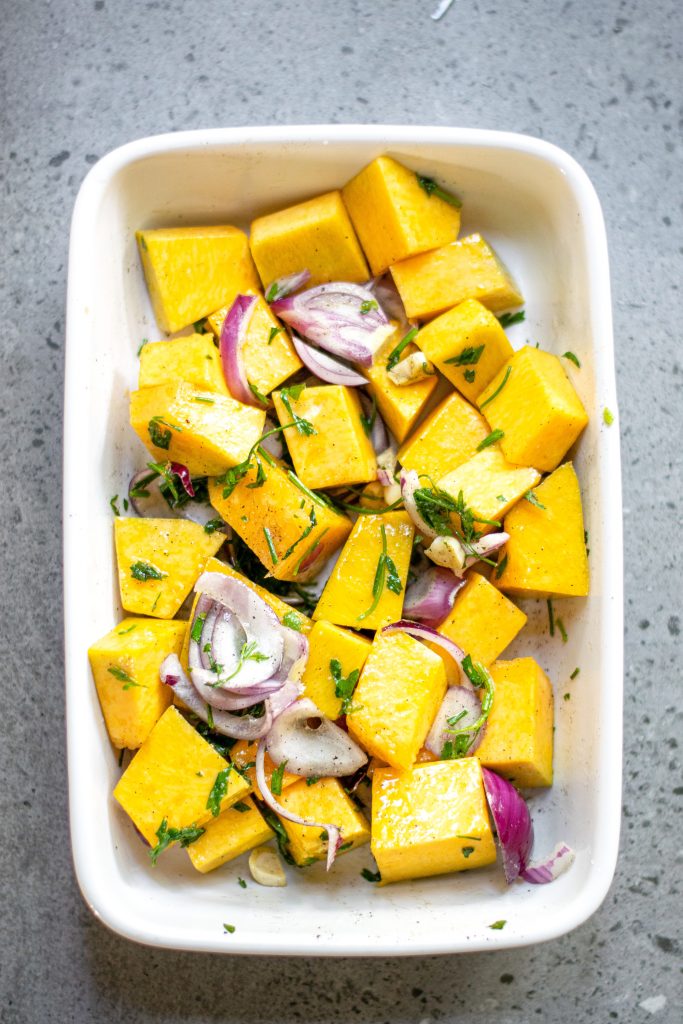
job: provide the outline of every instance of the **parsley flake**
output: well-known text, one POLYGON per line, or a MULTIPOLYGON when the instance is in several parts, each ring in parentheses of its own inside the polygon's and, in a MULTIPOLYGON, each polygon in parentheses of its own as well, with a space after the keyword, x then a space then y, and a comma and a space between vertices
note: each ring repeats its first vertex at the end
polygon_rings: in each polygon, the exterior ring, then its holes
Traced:
POLYGON ((120 512, 117 504, 118 498, 118 493, 110 499, 110 506, 115 516, 118 517, 120 516, 120 512))
POLYGON ((501 326, 505 329, 515 324, 520 323, 525 321, 525 310, 520 310, 520 311, 513 313, 506 312, 497 317, 501 326))
POLYGON ((221 806, 221 802, 227 793, 229 775, 232 769, 231 764, 225 768, 220 770, 217 774, 206 804, 206 808, 210 810, 213 817, 217 817, 220 812, 221 806))
POLYGON ((117 666, 112 666, 107 669, 116 679, 124 683, 123 688, 124 691, 128 690, 134 687, 146 688, 144 684, 139 683, 124 670, 117 666))
POLYGON ((581 369, 581 363, 577 356, 572 351, 568 351, 563 354, 563 358, 565 358, 572 362, 577 368, 581 369))
POLYGON ((385 524, 383 522, 380 527, 382 546, 382 551, 379 556, 372 588, 373 600, 371 606, 363 613, 357 617, 357 621, 362 621, 375 612, 385 588, 396 594, 400 594, 403 588, 398 571, 392 558, 388 554, 385 524))
POLYGON ((167 827, 167 818, 164 818, 156 832, 158 843, 148 852, 152 863, 156 865, 159 855, 172 843, 177 842, 184 848, 196 841, 205 833, 205 829, 194 824, 180 829, 167 827))
POLYGON ((506 926, 507 921, 503 919, 504 920, 499 920, 488 926, 492 930, 501 930, 506 926))
POLYGON ((131 576, 136 580, 144 582, 150 580, 162 580, 169 575, 162 571, 150 563, 145 561, 140 560, 130 565, 131 576))
POLYGON ((430 198, 434 195, 447 203, 457 209, 462 208, 462 201, 455 195, 441 188, 434 179, 416 173, 417 182, 419 186, 430 198))
POLYGON ((332 659, 330 662, 330 673, 333 679, 335 686, 335 696, 341 700, 341 706, 340 713, 346 715, 352 710, 351 701, 360 673, 359 669, 353 669, 345 679, 342 674, 342 666, 338 659, 332 659))
MULTIPOLYGON (((386 365, 387 371, 391 370, 397 365, 404 350, 414 339, 418 333, 419 328, 415 327, 406 333, 406 334, 389 354, 386 365)), ((373 414, 373 423, 374 421, 374 412, 373 414)))
POLYGON ((497 397, 506 385, 512 371, 512 367, 508 365, 503 378, 500 384, 489 397, 479 404, 479 409, 481 410, 497 397))
POLYGON ((603 420, 606 426, 611 426, 614 421, 614 417, 613 413, 606 406, 603 410, 603 420))
POLYGON ((381 875, 380 871, 373 872, 366 868, 363 868, 360 873, 361 877, 367 881, 371 883, 377 883, 381 881, 381 875))
POLYGON ((298 632, 302 632, 302 619, 295 611, 289 611, 283 616, 282 623, 285 626, 298 632))
POLYGON ((224 923, 223 926, 225 932, 231 934, 235 933, 236 927, 233 925, 228 923, 224 923))
POLYGON ((283 778, 287 762, 287 758, 273 770, 271 777, 271 783, 270 788, 273 795, 277 796, 281 795, 282 791, 283 778))
POLYGON ((496 443, 504 437, 504 431, 497 428, 484 438, 478 445, 476 450, 479 452, 496 443))
POLYGON ((477 364, 485 348, 484 344, 477 347, 467 347, 455 356, 444 361, 448 364, 456 366, 469 366, 477 364))

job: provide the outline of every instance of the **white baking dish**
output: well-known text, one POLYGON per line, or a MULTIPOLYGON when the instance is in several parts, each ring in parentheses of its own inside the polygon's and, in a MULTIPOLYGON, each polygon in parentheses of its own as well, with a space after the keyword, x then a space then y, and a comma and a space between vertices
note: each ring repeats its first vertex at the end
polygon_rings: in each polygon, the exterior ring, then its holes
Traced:
POLYGON ((467 951, 515 946, 551 939, 579 925, 601 904, 613 877, 619 836, 622 733, 622 588, 621 498, 618 424, 603 424, 603 407, 616 408, 607 249, 601 207, 586 174, 566 153, 546 143, 520 135, 464 129, 385 126, 300 126, 209 130, 158 136, 127 144, 99 161, 82 184, 73 215, 69 267, 65 409, 64 532, 67 709, 71 831, 76 872, 83 895, 97 917, 118 933, 144 943, 175 948, 247 953, 377 955, 467 951), (246 227, 253 216, 341 185, 362 166, 386 152, 453 189, 464 198, 464 228, 480 230, 497 247, 526 295, 527 321, 511 331, 515 344, 530 339, 559 354, 572 349, 583 363, 580 371, 566 365, 592 418, 575 455, 584 497, 592 576, 591 598, 555 602, 569 632, 569 642, 548 638, 545 607, 532 602, 531 622, 509 653, 533 653, 554 681, 556 698, 556 782, 552 790, 535 794, 530 801, 536 828, 535 856, 546 854, 562 838, 577 850, 576 864, 551 886, 505 885, 500 867, 379 888, 361 879, 360 868, 371 863, 368 848, 340 858, 329 877, 321 866, 290 872, 287 889, 241 888, 235 882, 246 866, 229 865, 205 877, 195 872, 183 850, 171 850, 152 870, 145 850, 110 794, 119 773, 107 736, 87 662, 86 647, 112 627, 120 613, 113 552, 110 496, 124 494, 131 471, 147 460, 128 423, 127 389, 135 386, 139 341, 158 337, 136 252, 133 231, 141 226, 231 222, 246 227), (501 931, 488 927, 502 918, 508 923, 501 931), (579 665, 581 674, 571 683, 568 675, 579 665), (223 922, 235 924, 234 934, 224 932, 223 922))

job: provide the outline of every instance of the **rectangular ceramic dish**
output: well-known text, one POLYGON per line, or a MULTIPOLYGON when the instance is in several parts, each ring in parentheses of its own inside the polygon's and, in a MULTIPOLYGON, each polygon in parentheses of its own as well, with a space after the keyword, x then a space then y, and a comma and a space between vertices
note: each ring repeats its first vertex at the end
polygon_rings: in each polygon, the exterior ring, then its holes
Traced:
POLYGON ((618 425, 604 425, 603 408, 616 412, 609 278, 605 233, 599 201, 585 173, 566 153, 546 143, 520 135, 464 129, 385 126, 304 126, 207 130, 147 138, 116 149, 92 168, 80 190, 73 217, 69 266, 65 410, 64 527, 67 710, 71 832, 76 872, 84 897, 96 916, 116 932, 140 942, 179 949, 298 955, 429 954, 516 946, 551 939, 579 925, 600 905, 610 885, 616 861, 620 815, 622 699, 622 588, 621 499, 618 425), (510 333, 515 346, 529 339, 556 353, 575 351, 583 368, 566 366, 592 418, 574 456, 582 487, 589 538, 592 585, 589 599, 556 601, 570 639, 548 638, 545 602, 525 602, 531 622, 507 654, 533 653, 554 682, 556 701, 556 783, 550 791, 534 793, 530 804, 536 828, 535 856, 544 856, 561 839, 578 852, 573 867, 550 886, 506 885, 499 867, 380 888, 361 879, 360 869, 372 864, 368 848, 341 858, 327 877, 322 865, 290 873, 287 888, 238 887, 235 864, 202 877, 179 848, 169 851, 153 870, 145 849, 111 795, 119 770, 104 726, 86 655, 89 644, 112 628, 120 613, 112 534, 111 495, 125 495, 129 476, 148 459, 128 424, 128 390, 135 386, 139 342, 158 338, 133 238, 137 227, 230 222, 246 228, 253 217, 344 184, 363 165, 383 152, 436 179, 464 199, 463 231, 480 230, 502 255, 525 294, 527 319, 510 333), (489 927, 503 918, 503 930, 489 927))

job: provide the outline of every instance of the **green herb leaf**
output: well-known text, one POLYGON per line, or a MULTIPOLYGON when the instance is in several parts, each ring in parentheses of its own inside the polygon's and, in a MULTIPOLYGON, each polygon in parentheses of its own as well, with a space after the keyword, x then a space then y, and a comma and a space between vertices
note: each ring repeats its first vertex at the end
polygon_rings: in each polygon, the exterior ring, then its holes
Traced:
MULTIPOLYGON (((222 676, 214 683, 208 684, 213 687, 223 686, 237 675, 247 661, 253 661, 258 663, 267 660, 267 656, 258 649, 256 640, 251 640, 243 644, 239 655, 237 667, 227 676, 222 676)), ((213 670, 220 673, 222 666, 215 665, 210 658, 211 666, 213 670)), ((249 708, 249 713, 253 715, 255 712, 255 707, 249 708)))
POLYGON ((307 786, 311 786, 318 782, 320 780, 321 776, 310 776, 306 778, 306 784, 307 786))
POLYGON ((269 333, 267 344, 270 345, 276 336, 283 331, 283 327, 279 326, 275 327, 271 327, 269 333))
POLYGON ((137 350, 137 357, 139 358, 142 350, 148 342, 148 338, 143 338, 137 350))
POLYGON ((207 328, 204 320, 199 320, 193 323, 193 328, 194 332, 198 334, 203 335, 207 333, 207 328))
POLYGON ((581 363, 577 356, 572 351, 568 351, 563 354, 563 358, 565 358, 572 362, 577 368, 581 369, 581 363))
POLYGON ((570 700, 571 698, 570 692, 569 694, 568 692, 563 694, 563 699, 565 702, 570 700))
POLYGON ((563 622, 561 618, 557 617, 556 620, 556 624, 557 628, 560 633, 563 644, 568 641, 568 635, 564 626, 563 622))
POLYGON ((547 599, 546 603, 547 607, 549 624, 549 633, 552 638, 555 634, 555 624, 554 609, 552 599, 547 599))
POLYGON ((146 688, 144 684, 139 683, 124 670, 118 666, 112 666, 108 668, 108 672, 114 676, 118 680, 124 683, 123 690, 126 691, 133 687, 146 688))
POLYGON ((377 414, 377 405, 375 396, 373 393, 371 400, 371 411, 369 416, 365 416, 362 412, 360 418, 365 434, 369 437, 373 429, 377 414))
POLYGON ((570 675, 570 680, 574 680, 579 674, 580 672, 580 668, 578 667, 574 669, 574 670, 570 675))
POLYGON ((501 326, 505 329, 515 324, 520 323, 525 321, 525 310, 520 310, 520 311, 513 313, 506 312, 497 317, 501 326))
MULTIPOLYGON (((419 329, 415 327, 408 331, 395 347, 389 354, 386 366, 387 370, 391 370, 397 365, 404 350, 414 339, 417 336, 419 329)), ((374 421, 374 412, 373 414, 373 423, 374 421)))
POLYGON ((257 459, 257 472, 256 479, 250 483, 246 485, 247 489, 257 489, 263 486, 267 479, 267 477, 262 463, 260 459, 257 459))
POLYGON ((184 848, 196 841, 205 833, 205 829, 194 824, 180 829, 167 827, 167 818, 164 818, 155 833, 159 841, 149 852, 151 863, 155 865, 161 853, 174 842, 178 842, 184 848))
POLYGON ((295 424, 297 432, 305 436, 310 436, 318 433, 311 422, 293 412, 290 401, 299 399, 305 387, 305 383, 287 388, 282 388, 278 393, 283 405, 295 424))
POLYGON ((193 397, 193 401, 199 403, 211 404, 215 404, 215 399, 203 396, 195 395, 193 397))
POLYGON ((386 555, 385 557, 386 575, 386 587, 392 592, 399 595, 403 589, 399 574, 394 562, 390 556, 386 555))
POLYGON ((538 499, 532 489, 531 491, 526 492, 523 497, 530 503, 536 507, 542 510, 546 510, 546 506, 543 505, 538 499))
POLYGON ((233 925, 228 923, 224 923, 223 926, 225 932, 228 933, 233 934, 237 928, 233 925))
POLYGON ((210 730, 214 730, 215 726, 213 714, 213 710, 211 705, 207 704, 207 724, 210 730))
POLYGON ((464 371, 464 376, 465 380, 469 383, 474 383, 476 376, 476 370, 469 369, 464 371))
POLYGON ((133 624, 126 629, 118 631, 118 635, 125 635, 131 632, 132 631, 136 628, 136 624, 133 624))
POLYGON ((360 673, 359 669, 352 670, 347 677, 344 677, 341 663, 336 659, 330 660, 330 673, 333 679, 335 686, 335 696, 341 700, 341 706, 340 713, 344 715, 348 714, 351 708, 351 701, 360 673))
POLYGON ((612 425, 614 421, 614 417, 613 413, 606 406, 603 410, 603 419, 604 423, 608 426, 612 425))
POLYGON ((367 881, 371 883, 377 883, 381 881, 381 874, 379 871, 373 872, 366 868, 363 868, 360 873, 361 877, 367 881))
POLYGON ((168 574, 160 570, 149 562, 143 561, 137 561, 130 566, 131 576, 138 581, 159 580, 166 578, 168 574))
POLYGON ((467 847, 462 847, 461 852, 464 858, 467 859, 475 850, 475 848, 471 846, 465 846, 467 847))
POLYGON ((249 812, 251 810, 250 806, 246 803, 242 801, 238 801, 231 805, 230 809, 237 811, 241 813, 249 812))
POLYGON ((301 534, 290 546, 282 556, 282 561, 285 561, 294 551, 300 543, 306 539, 317 525, 317 522, 314 505, 311 505, 309 516, 309 523, 304 529, 301 534))
POLYGON ((110 500, 110 506, 115 516, 118 517, 120 516, 120 512, 117 505, 118 495, 119 494, 115 494, 110 500))
POLYGON ((259 389, 253 383, 249 382, 248 385, 250 390, 254 396, 261 404, 265 405, 269 405, 269 399, 259 391, 259 389))
POLYGON ((457 355, 445 361, 448 364, 458 366, 469 366, 477 364, 485 348, 484 344, 477 347, 466 347, 457 355))
POLYGON ((263 527, 263 531, 271 558, 272 564, 274 565, 278 564, 279 560, 275 549, 274 544, 270 530, 268 527, 263 527))
POLYGON ((498 396, 505 386, 509 378, 512 371, 512 367, 508 366, 505 372, 503 379, 500 384, 490 396, 481 403, 479 405, 480 411, 498 396))
POLYGON ((360 308, 360 314, 365 315, 373 310, 378 309, 378 304, 376 300, 366 300, 361 303, 360 308))
POLYGON ((199 643, 200 641, 204 622, 207 616, 206 611, 196 616, 192 626, 190 636, 192 641, 199 643))
POLYGON ((492 930, 502 930, 506 924, 506 920, 499 920, 488 926, 492 930))
POLYGON ((217 531, 222 529, 224 525, 224 521, 220 518, 215 518, 206 522, 203 528, 205 533, 210 535, 217 531))
POLYGON ((282 788, 283 778, 287 762, 286 758, 273 770, 271 777, 271 791, 276 797, 282 794, 282 788))
POLYGON ((302 632, 302 619, 296 612, 290 611, 283 616, 282 622, 285 626, 298 632, 302 632))
POLYGON ((151 419, 148 423, 148 432, 153 445, 164 450, 168 450, 172 436, 172 431, 163 427, 158 419, 151 419))
POLYGON ((479 443, 476 450, 479 452, 496 443, 505 436, 503 431, 499 429, 495 429, 479 443))
POLYGON ((243 889, 247 889, 247 884, 246 882, 242 877, 238 877, 237 882, 239 886, 243 889))
POLYGON ((507 566, 508 562, 508 555, 506 552, 501 560, 497 565, 495 570, 497 579, 501 578, 507 566))
POLYGON ((275 833, 279 851, 284 860, 291 865, 295 863, 290 850, 289 843, 289 837, 282 823, 276 814, 270 808, 262 807, 262 813, 268 825, 272 828, 275 833))
POLYGON ((446 202, 458 210, 462 207, 462 201, 455 195, 441 188, 434 179, 416 173, 418 184, 429 197, 434 195, 446 202))
POLYGON ((217 774, 206 804, 206 808, 210 810, 213 817, 217 817, 221 809, 221 802, 227 793, 229 776, 232 769, 230 764, 225 768, 220 770, 217 774))
POLYGON ((385 526, 383 522, 380 526, 382 546, 382 551, 379 557, 372 589, 373 601, 370 607, 362 614, 357 617, 357 621, 362 621, 372 614, 377 608, 386 584, 387 588, 398 595, 402 590, 402 585, 394 561, 388 556, 385 526))

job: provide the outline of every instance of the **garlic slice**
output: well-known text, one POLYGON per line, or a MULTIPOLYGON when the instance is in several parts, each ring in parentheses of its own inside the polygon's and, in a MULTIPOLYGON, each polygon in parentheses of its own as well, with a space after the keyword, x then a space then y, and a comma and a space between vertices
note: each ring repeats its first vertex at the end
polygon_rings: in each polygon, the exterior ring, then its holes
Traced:
POLYGON ((250 872, 254 881, 261 885, 269 887, 281 887, 287 885, 287 878, 279 856, 274 850, 268 847, 263 846, 255 849, 249 854, 248 864, 250 872))
POLYGON ((460 575, 465 567, 466 555, 464 548, 455 537, 439 536, 434 539, 429 547, 425 549, 425 554, 438 565, 451 569, 456 575, 460 575))
POLYGON ((413 384, 435 374, 435 370, 433 365, 422 352, 418 351, 407 356, 388 371, 389 378, 396 386, 403 386, 413 384))

